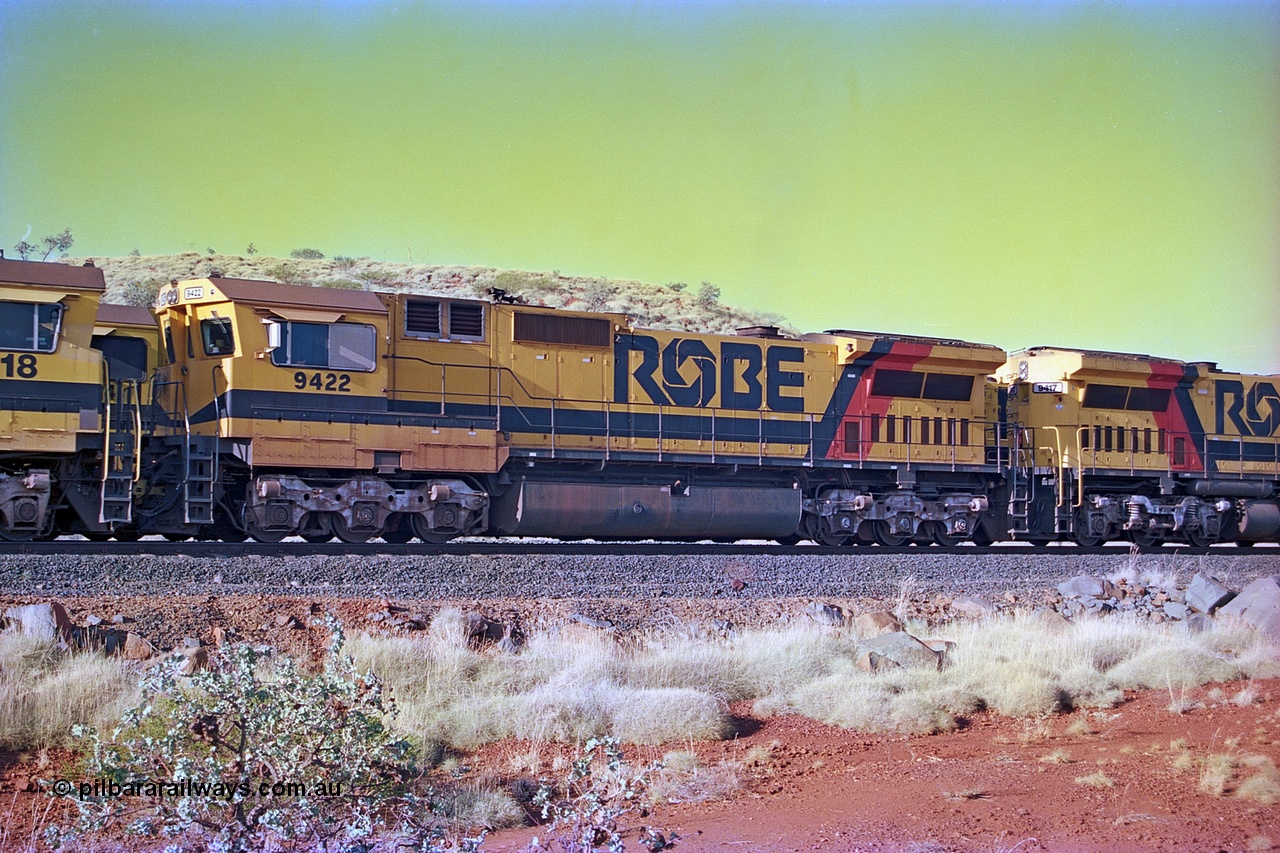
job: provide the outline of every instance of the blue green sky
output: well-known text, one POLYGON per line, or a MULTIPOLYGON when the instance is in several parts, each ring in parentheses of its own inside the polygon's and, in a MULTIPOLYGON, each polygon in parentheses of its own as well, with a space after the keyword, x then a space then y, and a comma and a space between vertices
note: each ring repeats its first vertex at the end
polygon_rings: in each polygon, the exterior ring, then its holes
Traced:
POLYGON ((1237 370, 1280 372, 1280 12, 1267 3, 662 3, 118 2, 0 0, 0 246, 72 227, 78 254, 242 252, 252 240, 263 253, 283 255, 298 247, 391 260, 484 265, 720 286, 726 301, 783 314, 802 329, 851 327, 964 337, 1013 348, 1052 343, 1217 360, 1237 370))

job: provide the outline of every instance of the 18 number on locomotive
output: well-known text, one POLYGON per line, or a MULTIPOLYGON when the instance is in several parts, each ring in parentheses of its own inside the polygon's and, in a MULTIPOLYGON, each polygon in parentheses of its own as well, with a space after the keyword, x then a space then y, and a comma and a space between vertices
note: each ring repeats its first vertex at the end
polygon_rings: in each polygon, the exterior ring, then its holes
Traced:
POLYGON ((15 363, 15 355, 11 353, 0 359, 0 366, 4 366, 4 377, 34 378, 37 374, 37 361, 35 356, 29 354, 18 356, 15 363))

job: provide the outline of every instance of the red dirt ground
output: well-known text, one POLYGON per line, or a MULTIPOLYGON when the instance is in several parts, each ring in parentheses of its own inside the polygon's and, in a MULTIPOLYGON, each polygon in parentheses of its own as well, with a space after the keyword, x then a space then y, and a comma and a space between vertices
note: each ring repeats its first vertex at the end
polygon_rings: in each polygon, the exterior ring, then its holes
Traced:
MULTIPOLYGON (((753 747, 769 747, 769 758, 747 772, 745 788, 725 801, 660 807, 648 822, 681 836, 674 850, 705 851, 1009 851, 1231 851, 1280 850, 1280 807, 1237 796, 1239 784, 1258 771, 1244 765, 1261 755, 1280 765, 1280 679, 1253 683, 1256 701, 1244 707, 1230 702, 1244 684, 1207 685, 1186 697, 1200 704, 1181 714, 1172 713, 1167 692, 1148 691, 1132 695, 1122 706, 1103 712, 1079 712, 1038 721, 1018 721, 987 714, 975 715, 960 732, 927 736, 873 735, 829 727, 801 717, 752 718, 749 703, 734 707, 745 734, 733 741, 694 745, 704 764, 743 759, 753 747), (1201 758, 1229 753, 1239 763, 1222 796, 1200 790, 1201 758), (1112 785, 1098 788, 1075 780, 1102 773, 1112 785)), ((520 830, 491 834, 484 850, 518 851, 538 830, 520 830)), ((509 744, 487 748, 483 756, 521 748, 509 744)))
MULTIPOLYGON (((712 802, 664 804, 645 820, 635 818, 626 849, 641 850, 633 830, 646 823, 680 835, 674 851, 911 851, 1003 851, 1280 851, 1280 741, 1280 679, 1204 686, 1179 699, 1192 706, 1181 714, 1170 710, 1171 696, 1165 691, 1138 692, 1117 708, 1024 721, 977 713, 957 732, 928 736, 870 734, 829 727, 798 716, 756 718, 750 702, 732 706, 739 735, 733 740, 626 750, 638 762, 660 757, 666 749, 694 750, 705 767, 729 761, 743 762, 742 787, 727 798, 712 802), (1235 768, 1220 794, 1202 791, 1203 761, 1210 756, 1229 756, 1235 768), (1241 797, 1240 785, 1271 768, 1271 785, 1253 783, 1262 793, 1241 797), (1252 701, 1234 702, 1244 688, 1252 693, 1252 701)), ((168 633, 204 635, 210 622, 236 626, 242 636, 304 653, 318 653, 325 644, 310 631, 278 626, 272 620, 283 611, 306 615, 309 600, 242 599, 235 603, 192 599, 165 612, 168 633)), ((30 778, 70 773, 71 752, 47 755, 48 767, 37 771, 38 755, 0 754, 0 851, 33 849, 30 841, 69 804, 23 788, 30 778)), ((522 775, 512 758, 536 750, 531 744, 506 741, 467 758, 471 776, 507 784, 522 775)), ((129 627, 151 636, 149 615, 124 598, 69 602, 75 622, 86 612, 133 614, 129 627)), ((482 850, 510 853, 547 834, 545 828, 491 833, 482 850)), ((380 604, 348 601, 339 613, 349 624, 380 604)), ((131 850, 159 850, 163 845, 131 842, 131 850)), ((549 758, 555 747, 539 747, 549 758)))

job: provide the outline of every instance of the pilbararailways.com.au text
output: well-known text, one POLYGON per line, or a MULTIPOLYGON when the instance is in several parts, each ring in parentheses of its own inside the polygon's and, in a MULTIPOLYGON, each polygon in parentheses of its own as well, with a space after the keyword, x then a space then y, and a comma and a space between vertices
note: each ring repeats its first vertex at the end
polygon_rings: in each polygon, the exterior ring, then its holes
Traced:
POLYGON ((81 800, 135 797, 168 799, 198 797, 231 801, 237 798, 264 797, 335 797, 348 793, 341 782, 318 781, 313 783, 273 781, 206 782, 191 778, 162 780, 148 779, 133 779, 122 782, 115 779, 98 778, 76 782, 57 780, 50 787, 57 796, 75 796, 81 800))

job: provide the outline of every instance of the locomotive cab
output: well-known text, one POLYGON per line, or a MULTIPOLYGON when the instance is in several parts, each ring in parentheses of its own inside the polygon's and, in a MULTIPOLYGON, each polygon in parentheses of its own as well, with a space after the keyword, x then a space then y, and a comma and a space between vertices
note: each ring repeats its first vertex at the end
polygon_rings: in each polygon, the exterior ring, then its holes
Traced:
POLYGON ((110 416, 111 367, 92 343, 100 300, 106 286, 102 271, 90 265, 76 267, 58 263, 27 262, 0 258, 0 539, 27 539, 53 535, 58 531, 100 534, 131 520, 131 492, 136 476, 137 421, 136 395, 116 404, 117 421, 110 416))
MULTIPOLYGON (((158 529, 219 537, 277 541, 288 535, 359 542, 377 535, 405 541, 414 534, 447 538, 485 525, 487 505, 478 487, 448 474, 459 467, 469 471, 478 460, 468 447, 493 466, 498 452, 492 416, 472 408, 462 412, 445 405, 430 351, 399 356, 396 349, 405 345, 406 302, 397 295, 306 287, 258 281, 213 278, 173 283, 159 293, 157 310, 170 364, 159 372, 157 384, 157 449, 151 464, 157 484, 180 484, 182 500, 163 506, 164 487, 157 490, 151 520, 158 529), (426 394, 405 393, 420 382, 426 394)), ((463 311, 444 315, 455 331, 464 328, 463 311)), ((487 351, 480 350, 477 363, 487 362, 487 351)))
POLYGON ((1172 538, 1200 546, 1227 539, 1273 538, 1269 508, 1241 498, 1271 498, 1280 472, 1280 455, 1274 435, 1259 439, 1224 435, 1222 422, 1213 427, 1215 387, 1233 388, 1239 377, 1205 375, 1205 366, 1142 355, 1038 347, 1012 354, 997 378, 1008 386, 1008 413, 1013 426, 1014 479, 1024 480, 1023 511, 1017 520, 1026 538, 1070 537, 1084 546, 1122 537, 1146 546, 1172 538))

